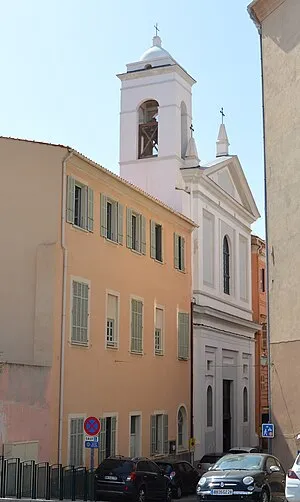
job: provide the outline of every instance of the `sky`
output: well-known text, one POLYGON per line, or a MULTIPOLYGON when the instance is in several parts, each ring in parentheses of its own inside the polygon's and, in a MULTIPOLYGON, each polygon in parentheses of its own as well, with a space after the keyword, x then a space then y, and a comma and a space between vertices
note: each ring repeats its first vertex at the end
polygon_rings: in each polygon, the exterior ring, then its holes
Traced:
POLYGON ((193 123, 199 156, 203 162, 215 158, 215 145, 220 119, 220 107, 224 108, 225 122, 230 143, 230 153, 238 155, 262 217, 252 228, 255 233, 264 237, 264 200, 261 90, 259 40, 257 30, 246 11, 249 0, 145 0, 0 0, 1 14, 0 20, 1 66, 0 91, 0 135, 31 139, 68 145, 114 172, 119 173, 119 135, 120 81, 115 75, 126 71, 126 64, 137 61, 145 50, 151 46, 155 22, 159 27, 163 46, 173 57, 197 82, 193 88, 193 123))

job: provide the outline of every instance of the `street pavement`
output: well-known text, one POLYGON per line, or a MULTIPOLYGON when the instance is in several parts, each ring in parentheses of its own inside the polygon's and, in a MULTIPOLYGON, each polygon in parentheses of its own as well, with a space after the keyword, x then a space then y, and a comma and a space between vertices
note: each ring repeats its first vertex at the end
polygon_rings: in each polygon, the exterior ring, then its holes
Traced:
POLYGON ((180 502, 197 502, 197 498, 196 495, 187 495, 189 496, 185 496, 181 497, 180 502))

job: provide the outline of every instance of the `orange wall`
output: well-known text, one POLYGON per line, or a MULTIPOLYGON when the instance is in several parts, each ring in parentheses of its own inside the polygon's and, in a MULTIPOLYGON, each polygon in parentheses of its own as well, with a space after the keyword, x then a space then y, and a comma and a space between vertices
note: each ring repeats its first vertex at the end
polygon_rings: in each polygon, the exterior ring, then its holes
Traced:
POLYGON ((180 217, 116 179, 77 158, 75 163, 69 164, 68 173, 78 179, 83 180, 94 190, 94 232, 89 233, 66 223, 66 243, 68 252, 67 306, 63 437, 63 458, 67 462, 68 436, 68 418, 70 414, 93 415, 100 417, 105 413, 118 412, 117 453, 125 455, 129 454, 129 413, 135 411, 142 412, 142 454, 149 455, 150 428, 150 416, 156 409, 169 414, 169 439, 176 439, 178 407, 182 404, 186 406, 188 414, 188 425, 190 420, 190 361, 178 361, 177 356, 177 309, 189 313, 191 298, 191 237, 192 225, 180 217), (88 347, 73 346, 70 342, 70 292, 72 275, 90 281, 90 334, 88 347), (124 205, 124 241, 122 246, 107 240, 100 235, 100 193, 106 194, 124 205), (147 222, 147 252, 146 257, 126 248, 126 205, 144 215, 147 222), (120 293, 120 340, 119 349, 105 349, 106 289, 120 293), (144 302, 144 354, 140 355, 130 354, 130 295, 141 297, 144 302), (154 310, 155 304, 165 307, 165 356, 154 356, 154 310), (164 264, 159 263, 150 258, 150 218, 163 225, 164 241, 164 264), (186 245, 186 272, 182 273, 173 268, 173 231, 185 237, 186 245))

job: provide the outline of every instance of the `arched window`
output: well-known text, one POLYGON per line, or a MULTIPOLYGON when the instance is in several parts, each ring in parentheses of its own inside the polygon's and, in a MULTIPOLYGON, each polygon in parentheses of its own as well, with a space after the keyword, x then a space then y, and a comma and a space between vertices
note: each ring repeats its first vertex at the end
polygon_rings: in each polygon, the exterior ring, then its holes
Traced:
POLYGON ((223 240, 223 287, 224 293, 229 295, 230 293, 230 253, 229 244, 227 236, 225 236, 223 240))
POLYGON ((185 158, 186 153, 187 149, 188 138, 187 121, 187 110, 186 106, 184 102, 181 102, 181 158, 185 158))
POLYGON ((243 392, 243 422, 248 422, 248 391, 246 387, 244 387, 243 392))
POLYGON ((213 396, 212 387, 209 385, 207 388, 207 427, 212 427, 213 425, 213 396))
POLYGON ((178 411, 177 424, 177 432, 178 448, 180 449, 187 448, 187 414, 185 409, 182 405, 178 411))
POLYGON ((158 110, 159 106, 157 101, 153 100, 148 100, 141 105, 138 111, 139 118, 138 143, 138 158, 146 158, 156 156, 158 155, 158 110))

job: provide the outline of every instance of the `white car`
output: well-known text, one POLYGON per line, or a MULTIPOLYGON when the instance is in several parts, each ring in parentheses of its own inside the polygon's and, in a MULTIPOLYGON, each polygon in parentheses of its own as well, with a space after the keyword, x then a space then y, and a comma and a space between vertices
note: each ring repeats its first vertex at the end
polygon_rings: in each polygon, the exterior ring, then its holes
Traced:
POLYGON ((292 467, 292 468, 288 470, 286 477, 285 496, 288 502, 300 502, 300 454, 298 454, 292 467))

